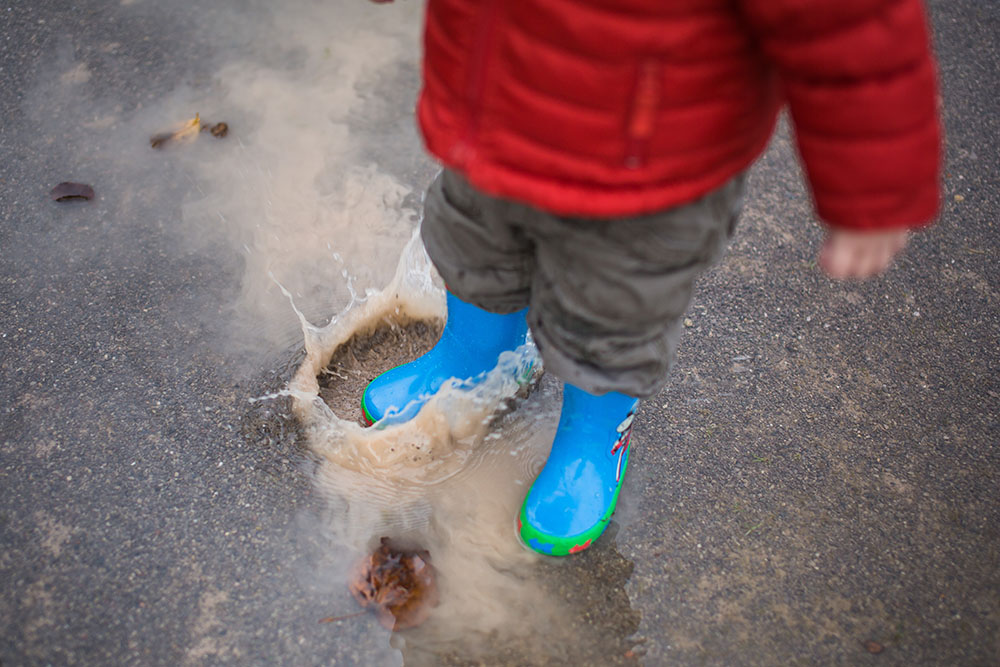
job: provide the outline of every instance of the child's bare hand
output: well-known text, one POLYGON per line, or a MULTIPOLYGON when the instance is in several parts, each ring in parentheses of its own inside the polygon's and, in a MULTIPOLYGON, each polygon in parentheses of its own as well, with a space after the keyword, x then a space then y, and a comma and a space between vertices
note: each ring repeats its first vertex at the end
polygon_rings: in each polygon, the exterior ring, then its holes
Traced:
POLYGON ((818 258, 820 266, 830 277, 838 279, 865 279, 882 273, 907 242, 908 230, 860 232, 833 228, 829 230, 818 258))

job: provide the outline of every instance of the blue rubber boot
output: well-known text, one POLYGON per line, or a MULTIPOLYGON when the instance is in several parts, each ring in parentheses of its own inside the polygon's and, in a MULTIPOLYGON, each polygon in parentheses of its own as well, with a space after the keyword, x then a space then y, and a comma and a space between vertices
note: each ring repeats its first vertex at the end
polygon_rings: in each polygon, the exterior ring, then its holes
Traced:
POLYGON ((582 551, 603 533, 614 511, 628 461, 632 422, 639 403, 638 399, 616 392, 596 396, 570 384, 565 384, 560 421, 548 460, 525 498, 519 517, 518 526, 521 538, 531 549, 547 555, 562 556, 582 551))
POLYGON ((392 423, 404 422, 416 416, 422 406, 448 379, 457 378, 472 387, 495 367, 501 352, 514 350, 525 342, 527 332, 526 309, 510 314, 502 315, 494 314, 462 301, 448 291, 447 296, 447 321, 439 341, 430 351, 413 361, 389 370, 375 378, 366 388, 362 400, 363 415, 369 425, 381 420, 392 412, 392 423))

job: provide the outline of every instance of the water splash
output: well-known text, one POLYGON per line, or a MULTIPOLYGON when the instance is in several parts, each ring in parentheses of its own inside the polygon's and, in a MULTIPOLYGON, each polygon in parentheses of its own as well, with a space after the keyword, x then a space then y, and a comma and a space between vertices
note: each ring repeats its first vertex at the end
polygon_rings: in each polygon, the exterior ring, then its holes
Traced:
POLYGON ((368 429, 335 413, 320 396, 319 381, 338 348, 358 334, 416 319, 442 320, 445 314, 444 296, 416 233, 404 249, 394 277, 386 288, 354 297, 326 326, 315 326, 296 308, 305 342, 306 357, 283 395, 292 396, 294 412, 302 424, 308 448, 317 459, 313 481, 326 502, 322 529, 355 556, 371 548, 383 534, 412 541, 429 550, 438 573, 442 601, 427 624, 406 634, 405 644, 436 654, 454 649, 470 656, 486 637, 517 637, 519 642, 549 643, 561 633, 552 620, 560 617, 559 603, 534 578, 531 567, 541 559, 518 543, 515 518, 524 495, 546 459, 557 419, 558 384, 546 381, 527 399, 517 378, 541 365, 531 341, 503 355, 484 381, 469 389, 452 382, 431 398, 415 418, 403 424, 380 423, 368 429))

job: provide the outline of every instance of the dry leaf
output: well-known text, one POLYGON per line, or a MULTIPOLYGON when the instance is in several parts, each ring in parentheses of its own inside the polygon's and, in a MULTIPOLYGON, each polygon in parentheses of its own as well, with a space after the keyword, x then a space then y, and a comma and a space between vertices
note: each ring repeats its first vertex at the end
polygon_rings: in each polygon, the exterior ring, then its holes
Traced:
POLYGON ((195 117, 172 131, 155 135, 150 140, 151 146, 155 149, 160 149, 165 147, 169 144, 186 142, 196 139, 200 131, 209 130, 212 135, 220 138, 225 136, 228 132, 228 126, 225 122, 212 125, 202 123, 199 113, 195 117))
POLYGON ((350 592, 363 607, 371 607, 383 627, 392 630, 401 630, 417 626, 427 619, 433 606, 437 604, 438 598, 434 571, 426 551, 413 551, 394 548, 388 537, 383 537, 379 548, 356 564, 348 583, 350 592))
POLYGON ((90 200, 94 198, 95 193, 92 187, 85 184, 70 182, 63 182, 54 187, 50 192, 51 199, 60 202, 79 200, 90 200))

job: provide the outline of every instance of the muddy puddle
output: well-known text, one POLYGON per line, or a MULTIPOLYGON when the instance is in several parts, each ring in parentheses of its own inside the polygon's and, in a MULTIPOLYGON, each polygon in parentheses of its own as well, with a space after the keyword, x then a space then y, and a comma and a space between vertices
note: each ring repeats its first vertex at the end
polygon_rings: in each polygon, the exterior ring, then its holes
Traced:
MULTIPOLYGON (((440 335, 444 317, 444 294, 432 281, 430 268, 416 234, 405 248, 395 276, 385 289, 357 297, 325 326, 315 327, 299 312, 305 338, 305 358, 283 395, 290 396, 313 465, 310 473, 324 508, 304 530, 320 532, 337 562, 328 566, 346 589, 351 564, 387 537, 427 550, 437 574, 439 600, 427 621, 418 627, 385 635, 407 665, 496 664, 634 663, 640 650, 629 638, 638 628, 639 615, 630 609, 624 587, 633 566, 614 551, 613 532, 592 552, 573 559, 547 559, 527 550, 518 542, 515 519, 523 498, 545 460, 557 423, 561 389, 558 382, 542 374, 535 350, 530 344, 501 357, 498 367, 474 390, 445 387, 408 424, 362 427, 360 397, 365 386, 373 377, 430 349, 440 335), (535 369, 528 391, 513 379, 530 368, 535 369)), ((362 616, 333 624, 373 624, 362 616)))
POLYGON ((437 171, 421 147, 412 112, 419 82, 421 4, 289 1, 280 10, 228 0, 213 4, 219 16, 198 25, 216 52, 202 77, 163 96, 127 123, 109 115, 105 153, 113 156, 126 138, 154 181, 170 170, 185 182, 180 217, 161 231, 176 243, 178 256, 210 254, 233 265, 232 302, 212 314, 211 325, 232 373, 292 377, 278 393, 256 398, 240 432, 263 452, 261 467, 278 480, 288 468, 267 463, 301 458, 316 502, 288 521, 302 559, 293 565, 299 587, 279 594, 329 602, 313 619, 304 612, 288 623, 338 645, 353 664, 386 664, 385 655, 405 664, 629 664, 642 649, 633 637, 640 621, 624 590, 633 566, 615 550, 614 524, 595 547, 568 560, 546 559, 525 549, 516 538, 516 518, 521 502, 547 456, 560 408, 560 383, 539 373, 529 393, 514 380, 530 365, 540 368, 531 346, 503 355, 496 372, 470 392, 445 387, 409 424, 364 428, 359 402, 365 385, 379 373, 416 357, 436 341, 445 318, 445 296, 415 233, 421 211, 420 194, 437 171), (371 614, 320 625, 316 621, 358 611, 346 585, 352 563, 378 546, 382 536, 426 550, 438 575, 439 603, 421 626, 391 634, 371 614), (149 135, 200 112, 204 119, 226 120, 230 130, 224 141, 203 135, 195 142, 159 152, 149 147, 149 135), (296 370, 284 372, 291 357, 296 370))

